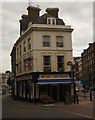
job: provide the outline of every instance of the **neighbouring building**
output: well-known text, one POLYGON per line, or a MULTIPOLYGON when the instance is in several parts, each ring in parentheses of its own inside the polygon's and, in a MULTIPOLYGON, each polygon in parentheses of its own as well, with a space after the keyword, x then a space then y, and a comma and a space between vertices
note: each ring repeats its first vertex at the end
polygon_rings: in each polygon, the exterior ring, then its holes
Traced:
POLYGON ((75 57, 73 58, 74 64, 74 66, 75 76, 77 80, 80 80, 81 67, 80 63, 81 57, 75 57))
POLYGON ((77 79, 79 81, 79 85, 78 83, 76 87, 79 89, 81 89, 83 86, 82 71, 82 62, 81 57, 74 57, 73 59, 74 63, 74 67, 75 75, 74 74, 76 80, 77 79))
POLYGON ((57 8, 48 8, 46 9, 46 13, 40 16, 40 10, 42 10, 38 7, 30 6, 26 9, 28 10, 28 15, 23 14, 21 19, 20 22, 20 36, 16 42, 11 53, 12 61, 12 72, 13 70, 15 74, 14 81, 14 96, 19 99, 19 98, 24 99, 39 99, 43 96, 50 96, 55 100, 59 101, 60 100, 64 100, 64 96, 67 91, 69 94, 73 94, 72 86, 73 88, 72 82, 70 68, 67 64, 68 61, 73 61, 72 52, 72 32, 73 30, 70 25, 65 25, 65 24, 62 18, 61 20, 58 15, 59 9, 57 8))
POLYGON ((91 88, 91 87, 95 88, 95 42, 93 43, 89 43, 89 47, 83 51, 82 55, 81 53, 82 65, 82 69, 83 79, 85 84, 84 84, 87 88, 91 88))
POLYGON ((82 75, 83 77, 82 72, 82 63, 81 56, 78 60, 79 73, 79 79, 81 82, 82 79, 82 75))
POLYGON ((13 74, 14 74, 12 79, 10 80, 12 81, 11 84, 12 88, 11 89, 11 93, 13 97, 15 94, 16 84, 15 86, 16 80, 15 82, 16 78, 15 80, 16 76, 16 47, 14 43, 14 46, 13 46, 11 54, 10 53, 11 59, 11 69, 13 74))
POLYGON ((13 74, 11 73, 13 72, 7 71, 4 73, 0 73, 0 86, 2 86, 2 89, 8 90, 6 89, 9 88, 8 81, 9 78, 12 78, 13 74))

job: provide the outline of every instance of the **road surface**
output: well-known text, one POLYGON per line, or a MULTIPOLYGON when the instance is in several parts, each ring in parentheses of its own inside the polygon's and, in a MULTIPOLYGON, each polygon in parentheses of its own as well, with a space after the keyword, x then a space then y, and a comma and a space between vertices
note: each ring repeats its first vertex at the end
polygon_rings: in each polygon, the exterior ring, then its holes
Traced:
POLYGON ((8 95, 3 95, 2 108, 2 117, 5 118, 76 118, 74 119, 79 118, 89 118, 87 119, 93 118, 93 102, 89 101, 85 101, 78 104, 65 105, 63 102, 61 103, 48 104, 48 105, 40 103, 37 103, 36 107, 34 104, 34 103, 18 101, 15 100, 15 101, 8 95))

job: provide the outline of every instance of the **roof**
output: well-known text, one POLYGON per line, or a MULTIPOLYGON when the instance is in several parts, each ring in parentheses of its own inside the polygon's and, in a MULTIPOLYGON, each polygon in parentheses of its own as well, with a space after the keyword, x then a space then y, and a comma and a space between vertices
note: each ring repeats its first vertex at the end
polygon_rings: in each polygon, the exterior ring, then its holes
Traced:
POLYGON ((64 21, 61 19, 54 17, 54 16, 47 13, 44 14, 37 19, 34 24, 47 24, 47 19, 48 17, 52 17, 56 19, 56 25, 65 25, 64 21))

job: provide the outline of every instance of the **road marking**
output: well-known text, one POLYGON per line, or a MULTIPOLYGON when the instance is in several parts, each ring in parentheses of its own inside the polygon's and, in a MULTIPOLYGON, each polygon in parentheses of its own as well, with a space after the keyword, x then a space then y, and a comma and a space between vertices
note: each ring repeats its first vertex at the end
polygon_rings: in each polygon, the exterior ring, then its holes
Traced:
POLYGON ((66 112, 70 113, 81 116, 88 118, 94 118, 86 115, 85 115, 73 112, 72 112, 65 110, 66 112))
MULTIPOLYGON (((78 113, 69 111, 64 109, 64 111, 69 113, 73 114, 84 117, 89 118, 93 118, 93 117, 85 115, 78 113)), ((56 109, 55 107, 54 109, 56 109)), ((59 107, 59 109, 60 109, 60 108, 59 107)))
POLYGON ((48 106, 46 107, 51 106, 55 106, 55 104, 47 104, 43 106, 48 106))
POLYGON ((21 107, 26 107, 26 106, 19 104, 16 103, 15 105, 21 107))

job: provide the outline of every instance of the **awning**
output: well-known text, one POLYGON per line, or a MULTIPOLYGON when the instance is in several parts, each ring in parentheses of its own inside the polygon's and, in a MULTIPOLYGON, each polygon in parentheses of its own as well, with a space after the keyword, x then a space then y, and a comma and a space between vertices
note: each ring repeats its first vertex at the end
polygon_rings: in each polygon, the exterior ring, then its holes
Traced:
MULTIPOLYGON (((38 78, 38 80, 37 84, 53 84, 66 83, 72 83, 73 81, 71 78, 38 78)), ((79 81, 74 79, 74 80, 75 83, 79 83, 79 81)))

